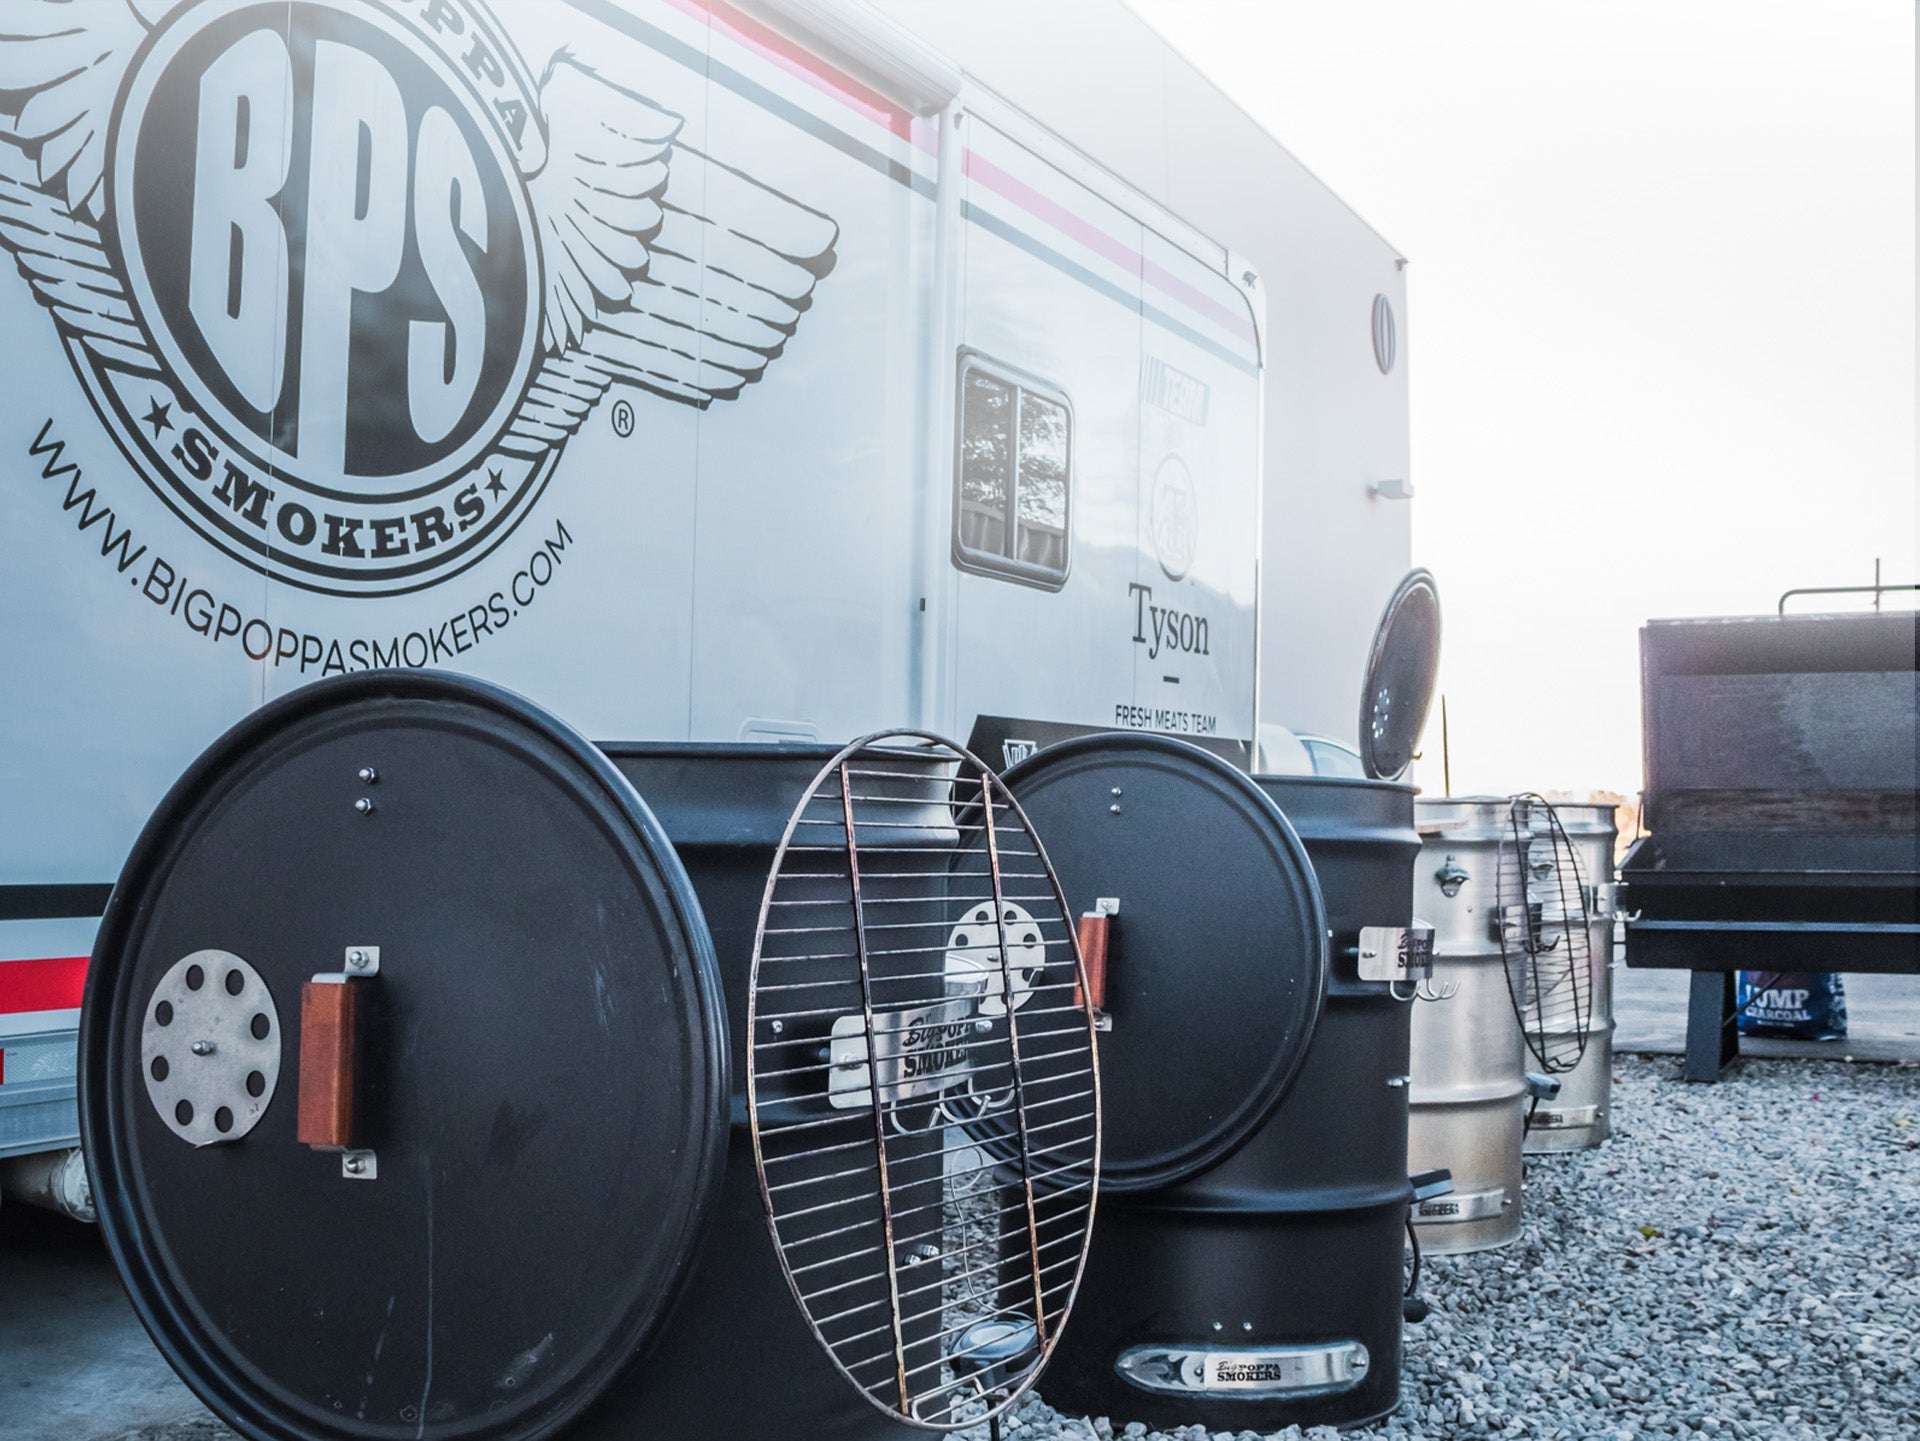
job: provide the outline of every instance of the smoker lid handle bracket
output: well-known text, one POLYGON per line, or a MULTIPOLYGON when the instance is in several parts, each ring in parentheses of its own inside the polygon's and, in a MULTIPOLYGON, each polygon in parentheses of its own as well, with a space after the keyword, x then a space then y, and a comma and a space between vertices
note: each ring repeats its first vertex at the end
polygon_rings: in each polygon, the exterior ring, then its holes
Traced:
POLYGON ((361 1013, 379 967, 378 947, 353 947, 346 952, 346 970, 316 975, 302 987, 296 1136, 299 1142, 313 1150, 342 1153, 342 1175, 349 1179, 373 1179, 377 1173, 376 1155, 358 1144, 361 1118, 357 1101, 361 1013))
POLYGON ((1076 1007, 1088 1006, 1093 1010, 1095 1029, 1110 1030, 1112 1022, 1106 1006, 1109 954, 1112 920, 1118 909, 1118 902, 1101 898, 1096 912, 1081 915, 1078 922, 1078 936, 1085 987, 1076 981, 1074 1003, 1076 1007))

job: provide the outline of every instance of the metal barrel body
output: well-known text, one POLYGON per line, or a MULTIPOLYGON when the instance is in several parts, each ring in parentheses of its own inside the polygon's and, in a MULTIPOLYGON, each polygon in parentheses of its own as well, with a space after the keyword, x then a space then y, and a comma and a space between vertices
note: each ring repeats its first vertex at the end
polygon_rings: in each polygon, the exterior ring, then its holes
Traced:
POLYGON ((1554 809, 1574 849, 1587 893, 1591 996, 1587 1045, 1578 1066, 1562 1077, 1559 1096, 1534 1110, 1523 1147, 1528 1155, 1592 1149, 1609 1139, 1614 1025, 1612 971, 1615 922, 1614 887, 1615 807, 1610 803, 1553 802, 1554 809))
POLYGON ((1353 951, 1361 926, 1406 926, 1418 847, 1411 786, 1387 782, 1305 777, 1256 777, 1303 841, 1322 892, 1333 940, 1326 1004, 1295 1085, 1270 1119, 1227 1159, 1172 1185, 1137 1195, 1105 1194, 1074 1323, 1041 1381, 1041 1393, 1058 1408, 1163 1426, 1202 1424, 1214 1432, 1360 1424, 1393 1411, 1399 1397, 1407 1180, 1408 1002, 1394 999, 1387 984, 1359 980, 1353 951))
MULTIPOLYGON (((1526 1105, 1527 1044, 1513 1012, 1499 936, 1499 907, 1523 904, 1525 855, 1516 853, 1516 834, 1508 798, 1420 798, 1416 810, 1423 847, 1413 870, 1413 913, 1436 928, 1432 1002, 1415 1003, 1411 1024, 1408 1168, 1415 1173, 1438 1168, 1451 1170, 1454 1192, 1419 1204, 1414 1213, 1422 1248, 1443 1255, 1509 1245, 1519 1234, 1522 1199, 1522 1145, 1526 1105)), ((1530 838, 1523 803, 1518 837, 1522 848, 1530 838)))
MULTIPOLYGON (((799 1310, 773 1249, 747 1124, 744 1055, 752 955, 760 908, 784 828, 833 747, 650 743, 601 747, 650 806, 689 875, 712 937, 735 1048, 732 1127, 720 1200, 710 1236, 673 1321, 644 1365, 633 1367, 582 1426, 579 1441, 621 1441, 635 1435, 699 1435, 712 1441, 814 1441, 823 1435, 873 1441, 925 1434, 867 1405, 837 1368, 799 1310)), ((824 1157, 806 1184, 810 1206, 859 1205, 864 1194, 862 1177, 830 1175, 852 1168, 824 1157)), ((940 1137, 890 1137, 888 1149, 896 1163, 937 1170, 940 1137)), ((910 1340, 916 1362, 934 1342, 937 1321, 926 1321, 910 1340)), ((930 842, 929 879, 946 864, 930 842)), ((900 1249, 909 1254, 923 1236, 901 1234, 900 1249)), ((820 1287, 850 1284, 846 1276, 820 1276, 820 1287)), ((876 1298, 846 1291, 848 1308, 876 1298)))

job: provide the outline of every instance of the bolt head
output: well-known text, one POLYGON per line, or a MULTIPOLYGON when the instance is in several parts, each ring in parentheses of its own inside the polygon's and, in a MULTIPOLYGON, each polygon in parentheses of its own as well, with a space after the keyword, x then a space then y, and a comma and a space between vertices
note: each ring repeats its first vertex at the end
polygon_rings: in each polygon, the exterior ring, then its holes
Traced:
POLYGON ((374 804, 369 798, 363 797, 356 800, 354 808, 359 814, 364 815, 370 814, 374 809, 374 804))
POLYGON ((345 1168, 349 1173, 358 1174, 364 1171, 366 1165, 362 1159, 356 1157, 347 1159, 344 1163, 345 1168))
POLYGON ((378 781, 378 773, 374 767, 367 766, 359 769, 357 776, 361 783, 370 785, 378 781))
POLYGON ((215 1044, 209 1040, 199 1040, 192 1043, 190 1047, 192 1054, 199 1056, 208 1056, 214 1054, 216 1049, 215 1044))

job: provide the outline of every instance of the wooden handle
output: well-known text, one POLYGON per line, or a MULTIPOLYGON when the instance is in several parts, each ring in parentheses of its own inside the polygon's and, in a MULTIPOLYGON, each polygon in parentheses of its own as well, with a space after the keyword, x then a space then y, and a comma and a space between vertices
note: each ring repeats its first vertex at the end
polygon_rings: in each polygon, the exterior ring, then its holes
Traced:
POLYGON ((1078 921, 1078 934, 1082 963, 1086 979, 1085 993, 1077 980, 1075 988, 1075 1006, 1084 1006, 1090 1003, 1093 1010, 1104 1013, 1106 1005, 1108 945, 1111 916, 1104 914, 1083 914, 1078 921))
POLYGON ((336 982, 308 981, 302 990, 299 1068, 297 1136, 302 1144, 321 1150, 354 1149, 354 1102, 356 1051, 356 1023, 358 994, 365 982, 343 981, 336 982))

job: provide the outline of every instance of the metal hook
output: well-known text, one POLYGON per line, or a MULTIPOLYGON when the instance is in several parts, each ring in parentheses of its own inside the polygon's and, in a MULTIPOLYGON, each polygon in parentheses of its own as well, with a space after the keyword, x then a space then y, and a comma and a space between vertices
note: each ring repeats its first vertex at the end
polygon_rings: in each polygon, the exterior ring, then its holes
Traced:
POLYGON ((1416 990, 1418 999, 1432 1003, 1444 1002, 1452 999, 1460 991, 1460 983, 1456 982, 1447 983, 1443 988, 1429 978, 1418 983, 1416 990))
POLYGON ((976 1101, 977 1109, 974 1120, 984 1119, 992 1111, 1003 1107, 1011 1103, 1014 1093, 1011 1087, 1003 1098, 995 1099, 990 1095, 982 1096, 976 1091, 972 1074, 968 1073, 964 1080, 965 1089, 968 1096, 976 1101))
POLYGON ((1399 988, 1404 983, 1398 980, 1393 980, 1388 982, 1390 998, 1398 1002, 1411 1003, 1419 998, 1420 982, 1414 982, 1406 994, 1402 994, 1399 988))
POLYGON ((930 1134, 941 1125, 941 1106, 929 1107, 929 1122, 925 1126, 918 1128, 911 1128, 904 1124, 900 1117, 906 1108, 901 1105, 894 1105, 888 1109, 888 1124, 899 1136, 910 1137, 917 1135, 930 1134))

